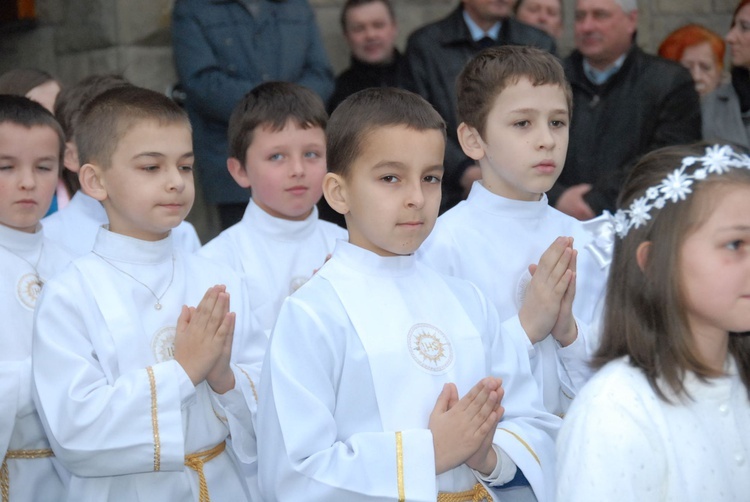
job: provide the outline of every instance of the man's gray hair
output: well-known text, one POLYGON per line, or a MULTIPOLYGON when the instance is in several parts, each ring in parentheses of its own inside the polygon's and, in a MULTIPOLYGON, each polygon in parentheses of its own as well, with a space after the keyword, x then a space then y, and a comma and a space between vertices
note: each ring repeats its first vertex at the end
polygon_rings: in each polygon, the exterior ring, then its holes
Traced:
POLYGON ((616 4, 620 6, 625 13, 627 13, 638 10, 638 4, 637 0, 614 0, 616 4))

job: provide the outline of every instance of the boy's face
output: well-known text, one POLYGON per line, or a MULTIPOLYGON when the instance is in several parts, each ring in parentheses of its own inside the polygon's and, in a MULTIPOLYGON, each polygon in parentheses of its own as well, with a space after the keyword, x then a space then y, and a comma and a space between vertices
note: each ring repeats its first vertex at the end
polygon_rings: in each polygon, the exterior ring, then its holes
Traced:
POLYGON ((190 211, 194 200, 193 160, 191 131, 187 125, 178 123, 166 124, 148 120, 135 123, 121 138, 113 154, 108 169, 95 166, 102 189, 90 194, 101 201, 107 213, 111 231, 144 240, 154 241, 165 238, 170 230, 180 224, 190 211))
POLYGON ((243 167, 234 159, 230 159, 228 166, 231 173, 240 186, 252 188, 252 199, 262 210, 275 217, 290 220, 303 220, 309 216, 322 194, 322 180, 326 172, 326 145, 325 132, 319 127, 301 128, 294 120, 289 120, 281 131, 274 131, 269 128, 260 126, 255 129, 252 142, 247 150, 243 167))
POLYGON ((352 165, 346 178, 340 178, 343 207, 351 243, 383 256, 407 255, 415 252, 431 231, 437 218, 441 197, 441 179, 443 175, 443 160, 445 144, 442 133, 437 130, 420 131, 402 126, 380 127, 368 133, 363 139, 361 152, 352 165))
POLYGON ((60 138, 52 128, 45 126, 34 126, 30 128, 10 122, 2 122, 0 126, 0 224, 18 230, 30 233, 34 232, 39 221, 48 211, 58 182, 60 146, 60 138))
POLYGON ((493 193, 515 200, 536 201, 551 188, 560 174, 564 164, 568 145, 569 125, 568 107, 564 91, 559 85, 543 85, 535 86, 526 78, 521 78, 517 83, 507 86, 497 97, 488 115, 485 130, 485 140, 478 138, 479 152, 469 155, 480 163, 484 186, 493 193))

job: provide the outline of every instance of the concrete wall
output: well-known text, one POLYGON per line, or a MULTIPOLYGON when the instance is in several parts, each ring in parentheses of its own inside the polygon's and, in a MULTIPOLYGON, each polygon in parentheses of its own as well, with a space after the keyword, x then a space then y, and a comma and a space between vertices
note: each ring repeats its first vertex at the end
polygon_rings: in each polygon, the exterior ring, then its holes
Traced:
MULTIPOLYGON (((137 84, 161 91, 176 80, 172 60, 169 31, 170 12, 174 0, 37 0, 38 25, 34 30, 18 32, 0 31, 0 73, 17 66, 38 67, 54 73, 65 83, 71 83, 91 73, 119 72, 137 84)), ((736 0, 640 0, 639 44, 649 51, 654 51, 662 39, 673 29, 688 22, 699 22, 722 34, 726 32, 736 0)), ((459 0, 393 0, 400 25, 399 45, 403 48, 408 34, 415 28, 445 15, 456 6, 459 0)), ((348 52, 341 34, 338 20, 342 0, 310 0, 315 8, 323 37, 334 69, 338 72, 348 64, 348 52)), ((561 42, 561 54, 565 55, 572 47, 573 0, 565 0, 566 33, 561 42)))

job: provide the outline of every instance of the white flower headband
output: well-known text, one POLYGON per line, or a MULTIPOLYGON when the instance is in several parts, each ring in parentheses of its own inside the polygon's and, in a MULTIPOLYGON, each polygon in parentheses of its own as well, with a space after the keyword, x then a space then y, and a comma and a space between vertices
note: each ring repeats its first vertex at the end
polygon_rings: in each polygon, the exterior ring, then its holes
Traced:
POLYGON ((638 228, 651 219, 650 211, 654 208, 658 210, 664 207, 667 202, 675 203, 686 199, 687 195, 691 193, 693 183, 704 179, 710 174, 723 174, 728 172, 732 169, 750 169, 750 155, 737 153, 730 147, 726 145, 715 145, 706 148, 704 156, 700 157, 689 156, 682 159, 681 166, 668 175, 657 185, 648 188, 643 196, 634 200, 627 209, 619 209, 611 219, 615 233, 623 239, 631 228, 638 228), (699 162, 702 166, 690 174, 685 172, 687 168, 699 162))

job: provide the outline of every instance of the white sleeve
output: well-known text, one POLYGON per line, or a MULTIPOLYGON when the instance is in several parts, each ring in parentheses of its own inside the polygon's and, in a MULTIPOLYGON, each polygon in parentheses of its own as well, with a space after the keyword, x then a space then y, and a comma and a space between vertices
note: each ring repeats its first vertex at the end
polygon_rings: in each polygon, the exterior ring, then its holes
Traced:
POLYGON ((88 302, 80 288, 63 286, 60 282, 52 281, 45 286, 36 309, 32 358, 36 405, 56 456, 73 474, 80 476, 108 476, 156 471, 184 471, 184 448, 182 408, 195 398, 195 388, 179 363, 173 360, 126 372, 115 378, 99 361, 99 355, 89 335, 92 326, 86 324, 87 316, 80 308, 88 302))
POLYGON ((262 373, 258 419, 259 472, 261 492, 266 501, 287 500, 365 501, 386 500, 435 501, 437 494, 432 433, 427 429, 408 430, 399 432, 362 431, 361 422, 375 420, 369 411, 376 405, 362 400, 361 407, 364 417, 350 417, 342 423, 337 411, 341 383, 339 379, 343 365, 367 364, 346 357, 347 341, 339 319, 334 320, 329 311, 318 314, 292 296, 284 302, 272 335, 262 373))
POLYGON ((25 361, 0 361, 0 457, 5 458, 9 444, 13 431, 19 403, 19 389, 21 388, 20 375, 22 370, 27 370, 25 361))
POLYGON ((258 388, 263 360, 268 342, 268 337, 249 308, 247 298, 246 281, 242 281, 243 291, 238 300, 233 301, 233 305, 238 305, 237 316, 232 351, 232 369, 235 379, 235 387, 222 395, 212 392, 214 405, 222 419, 226 421, 231 436, 233 448, 241 461, 251 463, 257 460, 257 449, 255 429, 255 423, 258 406, 258 388))
POLYGON ((557 355, 559 363, 558 370, 558 375, 562 387, 562 391, 567 399, 572 400, 591 377, 594 372, 590 365, 591 358, 593 354, 590 349, 590 344, 587 343, 587 339, 591 336, 589 326, 576 319, 578 334, 576 340, 565 348, 556 342, 557 351, 557 355))
POLYGON ((512 322, 500 324, 494 307, 487 304, 490 332, 497 333, 493 337, 490 351, 492 375, 502 377, 504 392, 502 403, 505 413, 498 426, 494 441, 513 461, 526 477, 539 501, 553 500, 555 489, 555 440, 561 424, 561 419, 545 410, 539 386, 532 373, 528 348, 530 344, 527 337, 507 332, 504 328, 510 328, 514 332, 520 325, 512 322))

